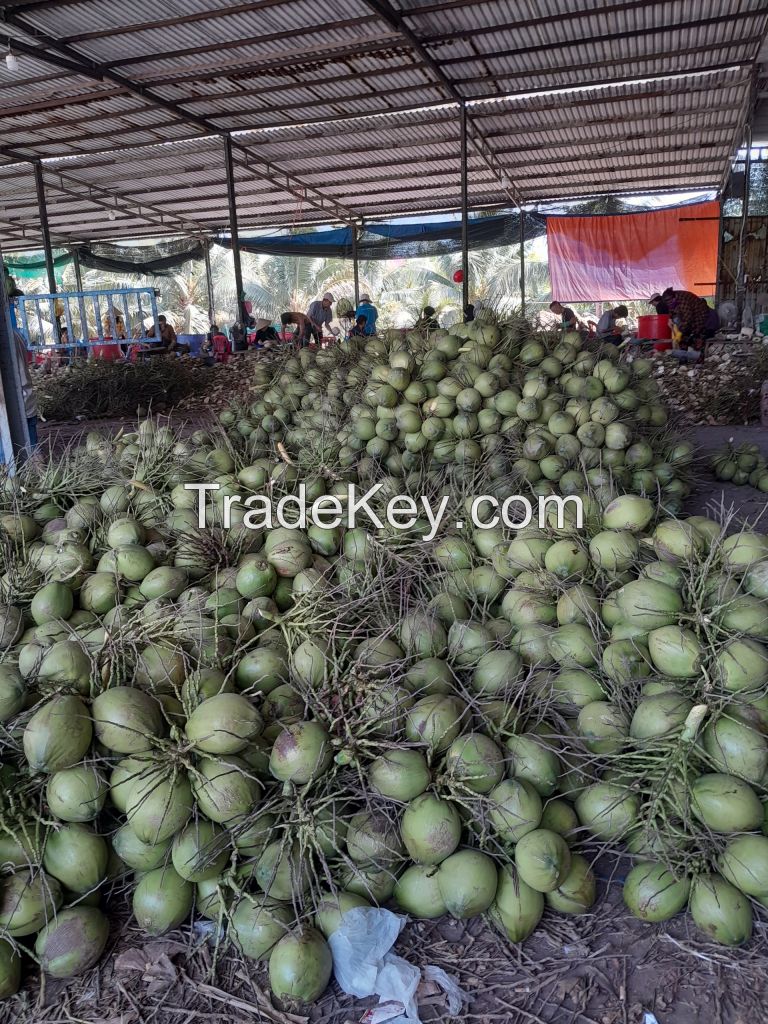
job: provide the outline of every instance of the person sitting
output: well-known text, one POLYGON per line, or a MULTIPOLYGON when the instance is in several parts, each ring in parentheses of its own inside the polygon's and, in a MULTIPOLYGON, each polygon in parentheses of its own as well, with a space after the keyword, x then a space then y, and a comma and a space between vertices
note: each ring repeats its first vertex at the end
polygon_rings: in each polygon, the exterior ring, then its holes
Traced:
POLYGON ((227 363, 231 352, 231 348, 230 341, 217 324, 211 323, 210 330, 201 350, 205 357, 206 365, 211 365, 215 362, 227 363))
POLYGON ((246 334, 246 330, 244 325, 240 320, 236 320, 232 325, 230 329, 230 333, 232 342, 232 351, 237 352, 245 351, 247 347, 246 334))
POLYGON ((357 316, 355 324, 349 332, 349 337, 362 337, 369 336, 369 332, 367 328, 367 318, 363 313, 362 315, 357 316))
POLYGON ((563 306, 560 302, 554 301, 548 306, 552 312, 561 318, 561 329, 563 333, 570 331, 579 331, 579 321, 577 315, 571 308, 563 306))
POLYGON ((278 334, 271 321, 264 318, 262 318, 255 321, 255 331, 253 337, 253 344, 257 347, 272 347, 272 343, 280 341, 278 334))
POLYGON ((439 329, 439 322, 434 308, 428 305, 423 308, 421 315, 414 326, 414 329, 429 331, 439 329))
POLYGON ((617 325, 617 320, 624 319, 628 316, 628 308, 622 304, 612 309, 605 311, 600 318, 596 327, 596 334, 601 341, 609 341, 619 345, 622 339, 622 328, 617 325))
POLYGON ((356 323, 362 315, 366 320, 366 334, 370 336, 376 334, 376 323, 378 316, 377 308, 372 304, 369 293, 363 293, 360 297, 360 301, 355 312, 356 323))

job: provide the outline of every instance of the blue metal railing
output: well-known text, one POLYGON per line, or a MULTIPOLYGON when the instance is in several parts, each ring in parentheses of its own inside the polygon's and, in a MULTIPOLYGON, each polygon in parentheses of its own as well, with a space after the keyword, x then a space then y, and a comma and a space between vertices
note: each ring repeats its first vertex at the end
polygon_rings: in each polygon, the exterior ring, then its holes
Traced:
POLYGON ((161 344, 157 307, 157 292, 152 288, 126 288, 24 295, 17 298, 17 325, 31 351, 49 351, 76 347, 92 347, 107 344, 126 343, 161 344), (151 316, 153 334, 145 328, 144 322, 151 316), (67 342, 61 342, 61 331, 67 330, 67 342))

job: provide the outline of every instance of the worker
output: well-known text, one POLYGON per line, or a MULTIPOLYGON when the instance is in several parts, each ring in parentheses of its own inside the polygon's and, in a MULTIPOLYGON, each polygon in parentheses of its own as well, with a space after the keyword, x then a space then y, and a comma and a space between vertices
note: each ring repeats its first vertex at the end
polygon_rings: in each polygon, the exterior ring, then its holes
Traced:
POLYGON ((255 321, 255 332, 253 336, 253 344, 257 347, 272 347, 272 344, 280 341, 279 336, 271 321, 265 318, 260 318, 255 321))
POLYGON ((468 323, 474 321, 475 317, 475 305, 471 304, 467 304, 464 308, 464 323, 468 323))
POLYGON ((318 345, 323 337, 323 330, 326 326, 330 332, 338 335, 338 330, 334 331, 331 327, 331 322, 333 318, 332 307, 335 298, 330 292, 326 292, 321 299, 314 300, 310 305, 306 315, 311 324, 310 335, 318 345))
POLYGON ((27 346, 23 335, 16 328, 12 328, 17 365, 21 386, 21 390, 30 444, 30 451, 34 451, 38 444, 37 426, 38 416, 38 406, 30 371, 27 346))
POLYGON ((434 330, 439 329, 439 322, 437 318, 435 309, 428 305, 423 308, 421 315, 414 326, 414 329, 425 330, 434 330))
POLYGON ((561 318, 561 329, 563 333, 570 331, 579 331, 579 321, 577 315, 571 308, 563 306, 560 302, 554 301, 550 305, 550 309, 553 313, 561 318))
POLYGON ((668 303, 672 322, 680 336, 680 344, 682 348, 692 347, 696 349, 701 349, 706 338, 713 335, 719 325, 719 318, 716 325, 712 330, 713 318, 711 314, 717 315, 703 298, 689 291, 668 289, 662 296, 668 303))
POLYGON ((360 301, 355 312, 355 317, 356 323, 362 315, 366 320, 366 333, 369 337, 376 334, 376 324, 378 316, 377 308, 373 305, 369 293, 363 293, 360 297, 360 301))
POLYGON ((604 312, 597 323, 596 329, 596 333, 600 341, 609 341, 619 345, 622 339, 622 328, 617 325, 617 320, 624 319, 628 316, 628 309, 625 305, 620 305, 604 312))
POLYGON ((363 337, 370 336, 367 327, 367 319, 364 314, 360 314, 356 319, 355 326, 350 330, 349 335, 351 337, 363 337))
POLYGON ((648 299, 648 304, 653 307, 657 315, 668 315, 670 311, 668 302, 665 296, 670 289, 669 289, 663 294, 656 292, 648 299))
POLYGON ((281 324, 284 329, 289 326, 294 326, 293 339, 294 343, 298 345, 307 345, 312 334, 313 326, 307 315, 296 311, 289 311, 281 314, 281 324))

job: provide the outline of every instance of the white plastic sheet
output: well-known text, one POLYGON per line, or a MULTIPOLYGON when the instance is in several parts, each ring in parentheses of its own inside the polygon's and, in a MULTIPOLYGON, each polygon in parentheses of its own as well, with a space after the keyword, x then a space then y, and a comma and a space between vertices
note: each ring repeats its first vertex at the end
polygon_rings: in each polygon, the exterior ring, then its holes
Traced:
MULTIPOLYGON (((361 998, 378 995, 380 999, 379 1008, 370 1015, 370 1019, 391 1024, 420 1024, 416 995, 423 976, 421 970, 390 951, 406 923, 405 918, 383 909, 359 907, 345 912, 340 926, 329 938, 336 980, 344 993, 361 998)), ((430 965, 424 969, 423 978, 436 984, 445 992, 448 1011, 452 1015, 458 1013, 466 998, 454 979, 439 967, 430 965)))

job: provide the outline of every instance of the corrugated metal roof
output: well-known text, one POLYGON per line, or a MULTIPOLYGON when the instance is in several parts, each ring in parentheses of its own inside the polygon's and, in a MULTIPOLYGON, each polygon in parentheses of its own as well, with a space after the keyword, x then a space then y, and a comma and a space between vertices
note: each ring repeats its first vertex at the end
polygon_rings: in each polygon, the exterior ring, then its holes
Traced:
POLYGON ((5 9, 5 28, 20 64, 13 73, 0 61, 0 235, 14 242, 37 231, 34 180, 29 170, 2 167, 23 158, 72 157, 44 163, 55 238, 116 237, 116 232, 205 231, 226 225, 228 217, 221 132, 234 131, 238 209, 244 226, 264 226, 453 207, 459 205, 460 144, 457 96, 468 99, 470 201, 491 206, 509 202, 508 178, 522 201, 578 194, 718 184, 740 137, 750 95, 751 75, 768 22, 765 0, 514 0, 323 0, 130 0, 85 0, 33 3, 5 9))

